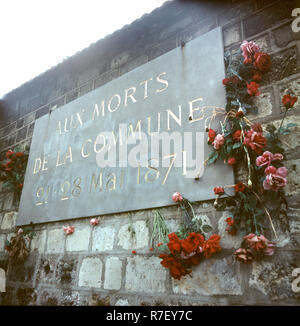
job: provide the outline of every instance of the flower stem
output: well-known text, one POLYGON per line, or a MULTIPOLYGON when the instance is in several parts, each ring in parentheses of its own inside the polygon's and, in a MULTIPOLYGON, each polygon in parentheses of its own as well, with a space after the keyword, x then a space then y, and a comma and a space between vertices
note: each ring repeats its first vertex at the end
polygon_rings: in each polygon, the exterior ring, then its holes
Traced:
POLYGON ((284 115, 282 119, 281 123, 276 135, 278 136, 280 132, 282 126, 287 114, 288 110, 288 108, 286 108, 285 111, 284 115))

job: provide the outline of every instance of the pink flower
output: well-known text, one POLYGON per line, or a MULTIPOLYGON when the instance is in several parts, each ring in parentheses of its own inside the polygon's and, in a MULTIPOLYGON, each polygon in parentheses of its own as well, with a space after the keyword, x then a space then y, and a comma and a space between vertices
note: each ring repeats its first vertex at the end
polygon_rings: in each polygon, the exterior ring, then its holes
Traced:
POLYGON ((73 226, 66 226, 68 227, 63 226, 63 229, 66 234, 66 235, 70 235, 71 234, 75 231, 75 227, 73 226))
POLYGON ((271 163, 273 159, 273 154, 271 152, 267 151, 265 151, 262 155, 256 158, 256 165, 259 166, 263 166, 268 165, 268 167, 271 163))
POLYGON ((265 236, 261 235, 258 236, 252 233, 244 237, 244 240, 245 238, 250 248, 257 252, 262 254, 265 255, 273 255, 275 251, 276 247, 276 245, 275 243, 268 240, 265 236))
POLYGON ((228 159, 228 164, 230 165, 232 165, 236 164, 237 161, 236 160, 234 157, 232 157, 228 159))
POLYGON ((287 182, 286 175, 287 177, 287 170, 285 167, 281 167, 277 169, 273 167, 271 167, 273 168, 265 171, 266 172, 274 172, 272 173, 267 174, 266 178, 263 183, 263 186, 265 190, 272 190, 277 191, 281 188, 285 186, 286 186, 287 182))
POLYGON ((239 248, 239 249, 234 252, 234 255, 237 260, 246 264, 248 263, 252 263, 253 259, 253 255, 250 249, 239 248))
POLYGON ((17 233, 19 235, 23 233, 24 232, 22 228, 20 228, 17 233))
POLYGON ((179 192, 175 192, 172 196, 172 200, 175 202, 179 202, 183 201, 183 197, 182 196, 179 192))
POLYGON ((246 132, 243 144, 250 148, 258 155, 260 155, 262 153, 262 149, 267 146, 267 139, 264 137, 262 132, 255 130, 259 130, 256 127, 252 126, 252 129, 246 132))
POLYGON ((255 42, 251 41, 249 42, 245 40, 241 45, 240 48, 242 52, 242 54, 244 58, 244 64, 247 64, 252 63, 253 57, 255 53, 259 51, 259 47, 255 42))
POLYGON ((90 220, 90 224, 93 226, 95 226, 99 224, 99 218, 93 218, 90 220))
POLYGON ((223 144, 224 144, 225 140, 224 136, 220 134, 218 134, 215 138, 213 142, 213 145, 216 150, 220 149, 223 144))
POLYGON ((283 159, 283 155, 278 153, 274 154, 268 151, 265 151, 262 155, 256 158, 256 165, 259 166, 263 166, 267 165, 268 166, 270 165, 272 161, 278 160, 282 160, 283 159))
POLYGON ((265 169, 265 173, 266 175, 271 174, 275 174, 277 170, 274 166, 269 166, 265 169))

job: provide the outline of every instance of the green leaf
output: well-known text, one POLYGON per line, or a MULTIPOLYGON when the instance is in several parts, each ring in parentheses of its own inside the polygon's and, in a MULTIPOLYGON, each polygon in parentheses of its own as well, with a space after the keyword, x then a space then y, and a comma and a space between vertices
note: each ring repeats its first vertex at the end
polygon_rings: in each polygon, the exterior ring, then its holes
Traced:
POLYGON ((218 159, 219 153, 216 151, 215 151, 211 153, 208 160, 208 164, 212 164, 213 163, 218 159))
POLYGON ((233 145, 233 149, 237 149, 241 147, 241 144, 242 143, 238 142, 233 145))
POLYGON ((213 228, 212 227, 208 225, 204 225, 202 228, 203 232, 207 233, 213 230, 213 228))

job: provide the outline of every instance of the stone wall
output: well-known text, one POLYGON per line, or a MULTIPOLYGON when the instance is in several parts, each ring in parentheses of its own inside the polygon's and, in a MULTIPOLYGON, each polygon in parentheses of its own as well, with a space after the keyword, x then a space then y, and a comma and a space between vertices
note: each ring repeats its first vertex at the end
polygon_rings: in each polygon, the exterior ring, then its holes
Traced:
MULTIPOLYGON (((225 230, 225 222, 228 212, 216 212, 211 202, 194 203, 194 210, 214 228, 212 232, 221 234, 223 250, 194 269, 192 278, 186 277, 178 281, 171 279, 168 271, 162 267, 156 251, 150 251, 153 210, 102 216, 99 225, 92 227, 89 223, 91 217, 83 217, 72 221, 35 225, 37 234, 32 241, 29 256, 24 265, 13 268, 8 276, 6 293, 1 294, 0 304, 9 305, 215 305, 282 305, 299 304, 300 294, 292 291, 292 270, 300 266, 300 202, 299 175, 300 145, 299 141, 300 117, 300 101, 289 114, 286 121, 298 123, 291 134, 283 137, 286 147, 289 173, 287 189, 288 211, 287 217, 278 209, 274 223, 279 234, 278 249, 275 255, 261 263, 255 262, 251 265, 242 265, 233 259, 232 252, 240 246, 240 239, 228 235, 225 230), (62 225, 73 225, 77 228, 72 235, 66 236, 62 229, 62 225), (135 234, 130 232, 132 224, 135 234)), ((224 49, 237 50, 244 39, 253 40, 272 56, 272 70, 267 74, 261 87, 261 94, 257 99, 258 113, 249 117, 254 121, 261 122, 264 126, 271 121, 279 125, 282 114, 280 107, 281 96, 288 89, 300 97, 300 33, 294 33, 291 28, 291 10, 300 6, 297 1, 248 0, 242 1, 169 1, 160 8, 96 43, 6 95, 0 103, 0 148, 2 160, 6 151, 18 144, 24 146, 30 143, 36 119, 123 74, 201 35, 218 26, 223 27, 224 49)), ((13 235, 18 211, 18 202, 14 201, 12 194, 0 191, 0 268, 7 269, 8 257, 4 249, 5 241, 13 235)), ((180 223, 181 213, 177 207, 167 207, 160 210, 172 231, 180 223)))

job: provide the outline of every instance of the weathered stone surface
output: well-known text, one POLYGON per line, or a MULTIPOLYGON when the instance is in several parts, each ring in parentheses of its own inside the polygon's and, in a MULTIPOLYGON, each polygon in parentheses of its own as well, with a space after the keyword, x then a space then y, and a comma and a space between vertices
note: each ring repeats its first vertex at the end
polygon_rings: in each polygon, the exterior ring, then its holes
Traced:
POLYGON ((121 227, 118 234, 118 245, 124 249, 133 249, 133 248, 137 249, 142 248, 146 246, 148 246, 149 240, 149 231, 145 221, 139 221, 132 223, 132 225, 133 231, 130 230, 131 224, 126 224, 121 227))
POLYGON ((296 194, 300 192, 300 159, 296 160, 289 160, 285 162, 285 165, 288 170, 288 174, 287 178, 288 182, 287 186, 285 188, 286 192, 288 195, 292 195, 296 194))
POLYGON ((6 194, 5 199, 3 205, 3 210, 11 210, 13 207, 14 194, 11 192, 10 192, 6 194))
POLYGON ((300 34, 298 33, 293 32, 290 23, 288 23, 272 31, 273 36, 277 47, 282 48, 288 46, 289 43, 295 40, 300 39, 300 34))
POLYGON ((63 252, 64 248, 65 238, 66 236, 62 229, 51 229, 49 230, 48 230, 47 249, 45 250, 49 253, 59 253, 63 252))
POLYGON ((66 285, 75 284, 75 280, 77 268, 78 259, 74 258, 64 257, 64 258, 60 260, 57 264, 55 274, 56 283, 57 282, 62 285, 66 285))
POLYGON ((4 251, 5 245, 6 235, 4 234, 0 234, 0 251, 4 251))
POLYGON ((117 306, 129 306, 129 303, 127 299, 118 299, 115 304, 117 306))
POLYGON ((66 238, 66 251, 87 251, 89 246, 90 234, 91 232, 90 225, 85 225, 87 226, 83 226, 75 227, 75 232, 70 235, 69 234, 66 238))
POLYGON ((259 96, 254 98, 254 104, 257 108, 257 113, 255 114, 248 114, 248 116, 250 120, 258 118, 262 118, 268 116, 272 114, 272 94, 269 92, 264 92, 266 93, 261 93, 259 96))
POLYGON ((117 257, 110 257, 106 259, 105 268, 105 274, 104 285, 104 289, 113 290, 118 290, 121 288, 122 278, 122 261, 117 257))
MULTIPOLYGON (((253 264, 253 268, 249 283, 250 288, 255 290, 264 295, 268 297, 268 299, 272 301, 277 300, 281 300, 292 299, 297 298, 297 293, 293 293, 291 285, 293 280, 292 275, 292 271, 294 267, 286 262, 282 261, 283 262, 268 262, 264 261, 260 262, 255 261, 253 264)), ((298 294, 298 298, 300 298, 299 293, 298 294)))
POLYGON ((197 267, 193 269, 192 277, 188 276, 181 278, 181 280, 176 280, 172 279, 172 286, 174 293, 178 294, 191 295, 195 294, 204 295, 243 295, 241 283, 242 281, 239 267, 239 263, 233 261, 231 257, 230 258, 218 259, 213 259, 213 258, 202 261, 197 267))
POLYGON ((2 229, 11 229, 15 226, 18 213, 16 212, 7 212, 9 213, 5 213, 2 221, 1 228, 2 229))
POLYGON ((224 47, 228 46, 233 43, 239 42, 241 41, 240 24, 235 24, 235 25, 228 27, 223 31, 224 47))
POLYGON ((80 268, 78 285, 84 287, 90 287, 100 288, 102 285, 102 271, 103 265, 101 259, 96 257, 88 257, 83 259, 82 263, 80 268))
POLYGON ((46 257, 41 257, 39 263, 38 261, 36 279, 36 284, 43 283, 50 283, 54 282, 53 277, 57 262, 57 257, 55 256, 50 255, 46 257))
POLYGON ((101 251, 112 250, 114 245, 114 241, 116 232, 115 228, 112 226, 105 226, 99 225, 95 227, 94 226, 92 233, 92 251, 101 251))
POLYGON ((31 251, 38 251, 39 253, 43 253, 45 249, 46 241, 46 230, 41 230, 43 231, 36 231, 36 235, 33 238, 31 242, 31 251))
POLYGON ((135 256, 127 259, 126 274, 126 280, 125 287, 127 291, 131 292, 135 292, 154 293, 158 292, 160 293, 165 291, 166 271, 160 263, 161 260, 157 257, 151 257, 147 258, 145 257, 135 256))
POLYGON ((241 239, 239 235, 234 236, 230 235, 226 230, 227 226, 229 225, 225 222, 228 217, 232 217, 231 213, 227 211, 223 211, 225 212, 222 212, 222 215, 218 222, 218 233, 221 237, 220 244, 221 247, 225 249, 236 249, 240 248, 241 243, 241 239))

